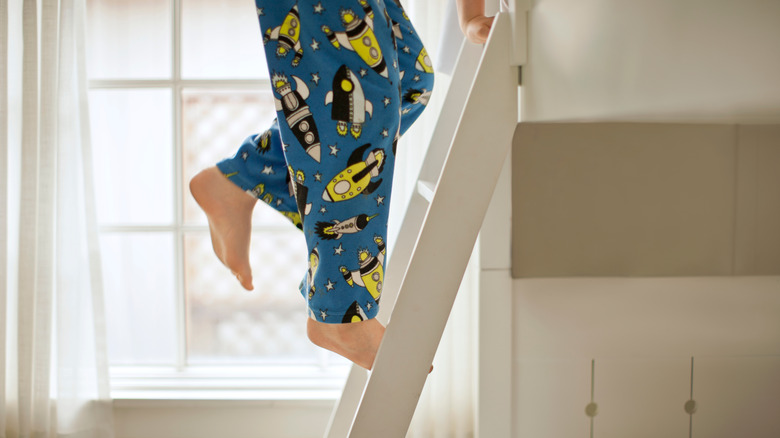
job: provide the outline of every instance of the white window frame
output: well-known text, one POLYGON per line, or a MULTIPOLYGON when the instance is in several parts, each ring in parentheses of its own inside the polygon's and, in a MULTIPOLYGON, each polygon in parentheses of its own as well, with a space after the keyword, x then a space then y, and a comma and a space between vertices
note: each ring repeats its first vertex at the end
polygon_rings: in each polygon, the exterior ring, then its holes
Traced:
MULTIPOLYGON (((319 365, 281 366, 276 365, 248 366, 244 365, 226 366, 187 366, 186 314, 183 243, 185 233, 196 231, 208 231, 207 225, 184 225, 182 200, 187 189, 183 186, 182 149, 182 94, 185 89, 254 90, 269 90, 271 79, 182 79, 181 46, 182 33, 181 0, 170 0, 171 15, 172 70, 170 79, 89 79, 89 90, 122 89, 171 89, 173 132, 173 159, 174 219, 172 225, 108 225, 99 227, 100 234, 110 233, 159 232, 170 233, 175 239, 174 261, 176 272, 174 280, 176 307, 176 364, 172 367, 150 366, 110 366, 112 399, 119 400, 333 400, 338 398, 349 370, 349 364, 328 364, 328 355, 323 351, 319 365)), ((271 231, 280 228, 272 226, 254 226, 253 231, 271 231)))

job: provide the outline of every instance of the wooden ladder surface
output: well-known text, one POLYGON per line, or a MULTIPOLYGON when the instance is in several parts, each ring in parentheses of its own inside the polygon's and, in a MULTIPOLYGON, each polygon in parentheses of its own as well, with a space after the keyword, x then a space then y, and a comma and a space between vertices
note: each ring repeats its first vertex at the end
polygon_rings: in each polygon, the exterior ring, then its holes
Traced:
POLYGON ((403 438, 406 434, 453 304, 503 164, 506 158, 517 121, 518 68, 510 65, 512 36, 512 27, 507 13, 497 15, 487 43, 483 46, 464 44, 438 121, 397 241, 389 262, 379 319, 388 326, 371 372, 353 366, 325 434, 325 438, 403 438))

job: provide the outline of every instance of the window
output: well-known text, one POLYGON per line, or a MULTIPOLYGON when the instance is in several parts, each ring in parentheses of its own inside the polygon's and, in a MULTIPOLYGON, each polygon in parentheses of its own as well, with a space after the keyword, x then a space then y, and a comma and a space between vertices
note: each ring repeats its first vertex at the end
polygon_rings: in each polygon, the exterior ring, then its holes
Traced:
POLYGON ((213 254, 205 217, 190 196, 186 184, 197 171, 233 154, 245 137, 264 130, 275 116, 253 1, 245 0, 88 0, 88 61, 95 172, 108 318, 109 352, 114 390, 131 389, 231 388, 230 377, 241 379, 243 389, 252 381, 257 389, 269 389, 266 377, 274 377, 274 389, 329 390, 340 388, 349 362, 310 344, 305 334, 305 303, 296 289, 306 269, 306 244, 296 228, 261 202, 255 210, 252 257, 255 291, 246 293, 213 254))

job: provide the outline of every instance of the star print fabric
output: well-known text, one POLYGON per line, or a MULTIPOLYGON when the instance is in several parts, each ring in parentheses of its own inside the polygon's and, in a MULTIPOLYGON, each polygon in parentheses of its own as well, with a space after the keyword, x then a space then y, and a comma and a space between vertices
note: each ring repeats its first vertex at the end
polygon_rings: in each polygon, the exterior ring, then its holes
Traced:
POLYGON ((393 0, 285 1, 256 0, 256 4, 278 117, 267 130, 247 137, 234 157, 222 161, 216 165, 232 182, 278 211, 303 231, 309 252, 308 268, 299 287, 307 302, 311 318, 328 323, 350 323, 376 317, 384 279, 387 224, 397 141, 426 107, 433 85, 432 62, 400 3, 393 0))

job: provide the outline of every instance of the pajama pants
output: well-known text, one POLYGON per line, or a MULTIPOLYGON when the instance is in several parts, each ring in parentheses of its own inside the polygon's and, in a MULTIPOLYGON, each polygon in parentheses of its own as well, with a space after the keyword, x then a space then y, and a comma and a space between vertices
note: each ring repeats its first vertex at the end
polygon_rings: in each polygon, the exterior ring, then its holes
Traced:
POLYGON ((303 231, 309 252, 308 269, 299 289, 308 303, 309 317, 325 323, 350 323, 372 318, 377 315, 384 278, 387 225, 397 141, 420 114, 428 102, 433 84, 432 64, 415 30, 399 3, 393 0, 256 0, 256 4, 278 117, 265 132, 247 137, 235 156, 216 165, 232 182, 278 211, 303 231))

